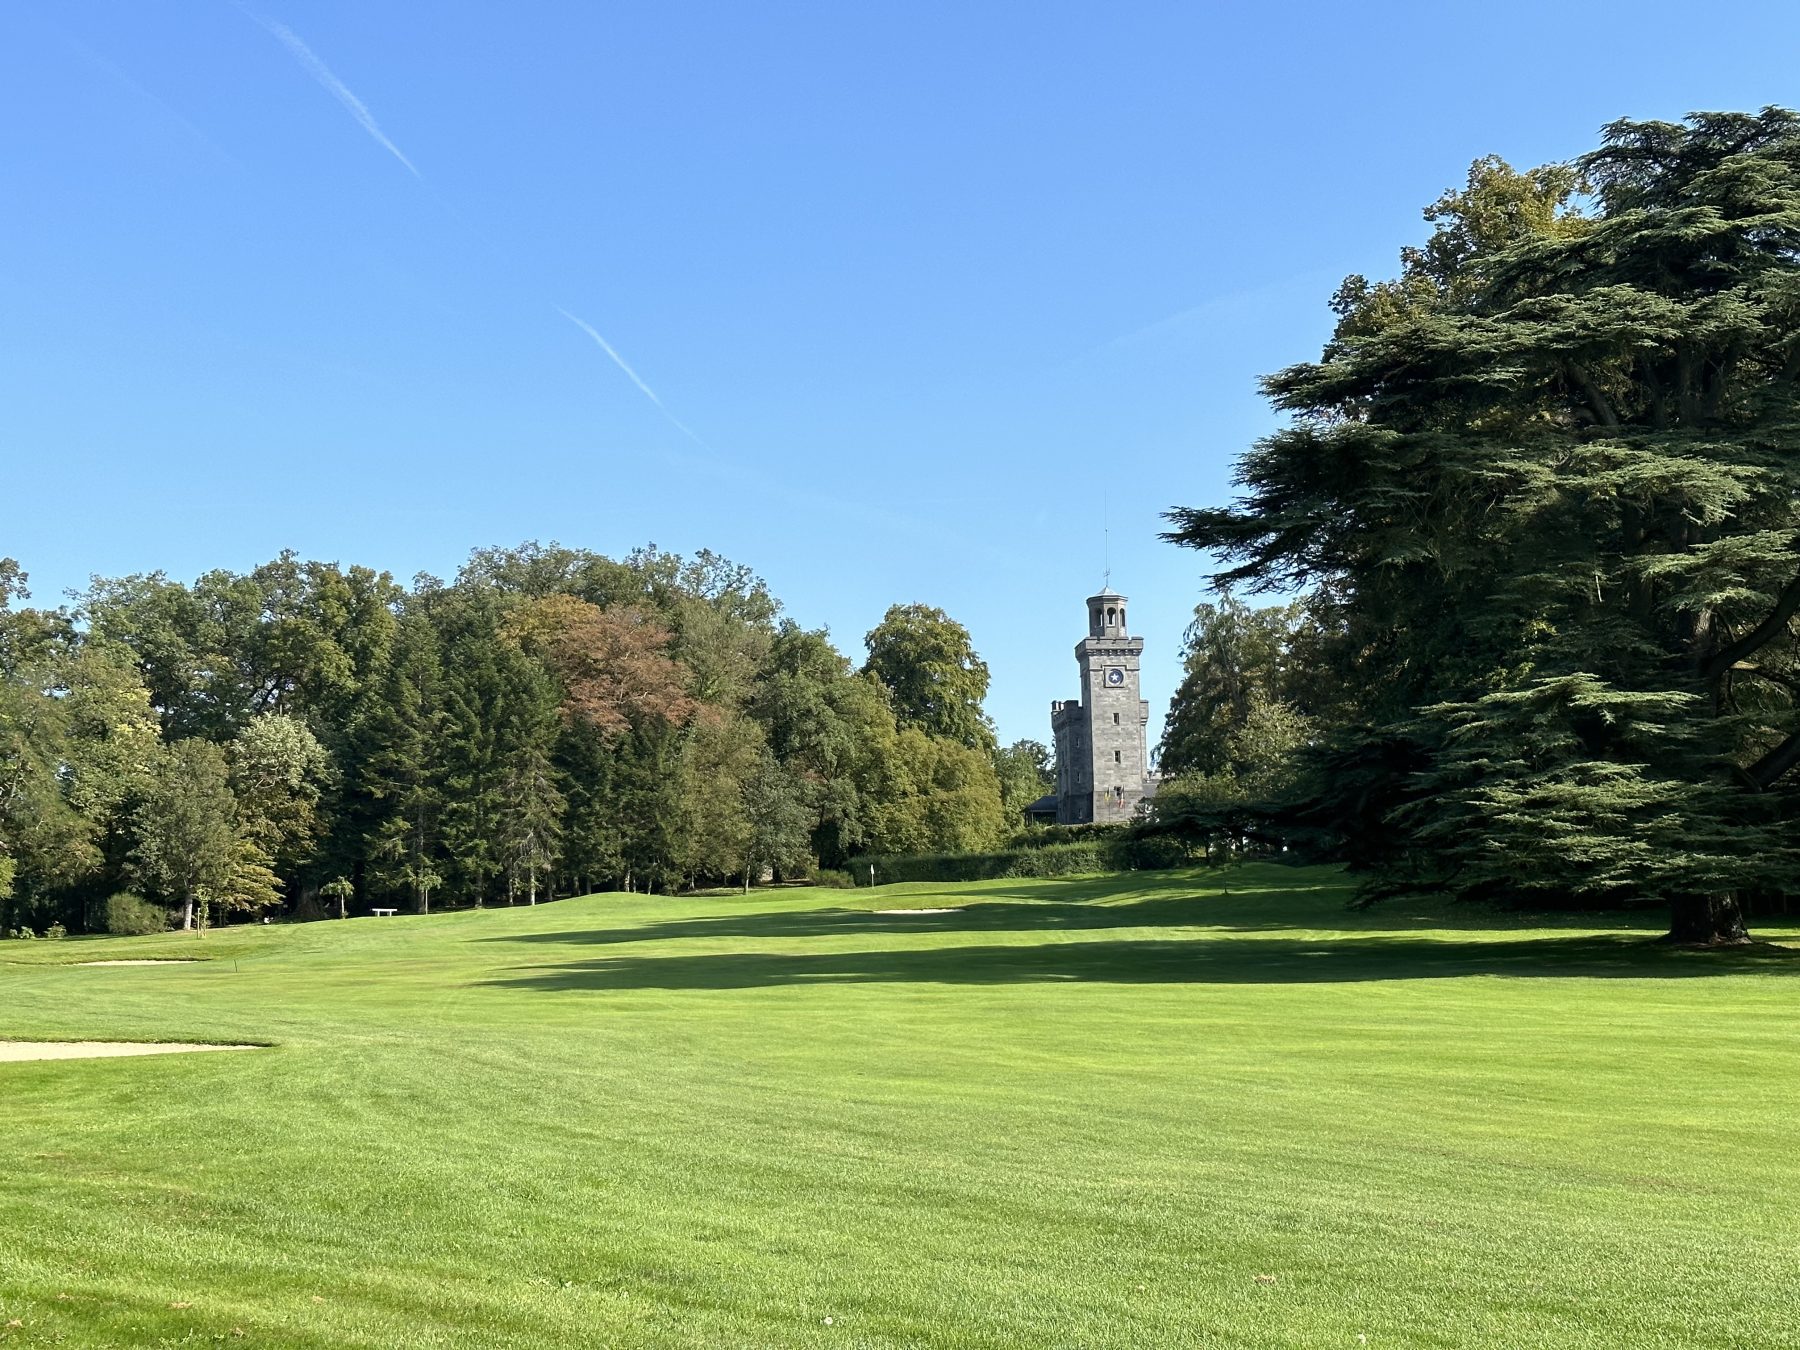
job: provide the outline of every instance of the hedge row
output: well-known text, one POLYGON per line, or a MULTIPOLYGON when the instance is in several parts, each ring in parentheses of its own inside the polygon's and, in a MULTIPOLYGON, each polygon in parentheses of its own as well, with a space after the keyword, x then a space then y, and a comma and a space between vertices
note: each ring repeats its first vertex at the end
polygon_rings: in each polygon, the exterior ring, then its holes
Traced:
POLYGON ((1037 849, 1076 842, 1120 840, 1132 832, 1130 824, 1119 822, 1063 825, 1059 824, 1027 824, 1013 831, 1000 846, 999 851, 1022 849, 1037 849))
POLYGON ((984 853, 863 856, 850 860, 849 871, 858 886, 870 885, 872 865, 875 884, 898 882, 948 882, 1045 877, 1178 867, 1190 861, 1182 844, 1169 838, 1133 838, 1120 834, 1068 842, 1013 848, 984 853))

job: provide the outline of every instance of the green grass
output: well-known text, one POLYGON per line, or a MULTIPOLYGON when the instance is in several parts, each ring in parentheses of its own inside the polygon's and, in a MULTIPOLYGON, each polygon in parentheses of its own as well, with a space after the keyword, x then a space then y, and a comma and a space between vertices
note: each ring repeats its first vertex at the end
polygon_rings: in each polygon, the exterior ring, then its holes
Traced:
POLYGON ((1750 1346, 1800 1345, 1800 963, 1766 950, 1702 955, 1653 947, 1645 931, 1405 905, 1354 913, 1334 872, 1259 869, 680 899, 605 895, 527 909, 221 931, 208 936, 0 944, 0 1037, 247 1040, 275 1047, 247 1054, 0 1064, 0 1344, 313 1346, 1750 1346), (147 954, 207 956, 199 966, 83 968, 76 961, 147 954), (964 905, 956 915, 879 916, 878 907, 964 905))

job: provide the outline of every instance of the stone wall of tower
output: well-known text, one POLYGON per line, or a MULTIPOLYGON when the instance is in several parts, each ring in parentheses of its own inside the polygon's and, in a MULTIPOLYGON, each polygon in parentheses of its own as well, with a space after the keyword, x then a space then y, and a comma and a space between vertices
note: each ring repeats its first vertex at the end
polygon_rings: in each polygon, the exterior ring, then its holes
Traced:
POLYGON ((1147 704, 1139 697, 1139 671, 1143 646, 1141 638, 1089 639, 1084 642, 1078 656, 1083 669, 1084 705, 1092 802, 1088 819, 1098 822, 1130 820, 1142 798, 1148 765, 1146 751, 1147 704), (1109 676, 1109 672, 1122 672, 1122 676, 1109 676))
POLYGON ((1091 768, 1088 730, 1079 700, 1052 702, 1052 723, 1057 781, 1057 823, 1084 823, 1091 818, 1091 768))
POLYGON ((1058 822, 1067 824, 1129 821, 1143 798, 1149 770, 1146 740, 1149 705, 1139 696, 1142 639, 1129 636, 1126 615, 1126 598, 1106 590, 1088 599, 1089 633, 1074 649, 1081 675, 1082 700, 1052 704, 1052 721, 1058 765, 1058 822))

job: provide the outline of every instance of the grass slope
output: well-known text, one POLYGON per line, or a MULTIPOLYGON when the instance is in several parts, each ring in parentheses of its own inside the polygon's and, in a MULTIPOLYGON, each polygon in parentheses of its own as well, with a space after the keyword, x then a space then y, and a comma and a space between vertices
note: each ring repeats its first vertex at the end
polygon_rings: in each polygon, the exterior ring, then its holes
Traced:
POLYGON ((1770 953, 1688 954, 1649 947, 1646 932, 1544 926, 1414 905, 1351 913, 1335 873, 1261 869, 677 900, 610 894, 527 909, 215 932, 206 939, 109 939, 0 946, 0 1037, 245 1040, 276 1048, 235 1054, 0 1065, 0 1344, 373 1346, 1129 1346, 1800 1346, 1798 967, 1770 953), (84 968, 77 959, 198 953, 198 966, 84 968), (962 913, 883 917, 873 909, 941 904, 962 913))

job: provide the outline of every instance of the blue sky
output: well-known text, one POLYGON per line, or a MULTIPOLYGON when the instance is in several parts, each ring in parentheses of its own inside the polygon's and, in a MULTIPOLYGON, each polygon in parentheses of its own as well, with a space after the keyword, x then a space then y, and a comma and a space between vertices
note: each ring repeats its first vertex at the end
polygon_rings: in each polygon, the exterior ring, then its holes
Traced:
POLYGON ((1131 595, 1157 722, 1177 678, 1179 632, 1201 590, 1205 561, 1156 540, 1162 510, 1228 498, 1232 458, 1272 425, 1255 378, 1317 352, 1343 274, 1389 275, 1398 246, 1423 236, 1419 211, 1487 152, 1529 165, 1583 152, 1606 120, 1800 101, 1794 69, 1800 14, 1791 5, 1551 4, 534 4, 29 0, 0 9, 0 315, 7 355, 0 368, 0 550, 25 564, 40 603, 96 574, 249 567, 279 551, 448 576, 471 547, 541 538, 619 554, 644 541, 686 552, 709 546, 757 569, 802 623, 827 626, 851 655, 890 602, 937 603, 968 625, 994 673, 990 706, 1004 738, 1048 737, 1048 702, 1076 692, 1072 649, 1102 571, 1105 522, 1115 586, 1131 595))

